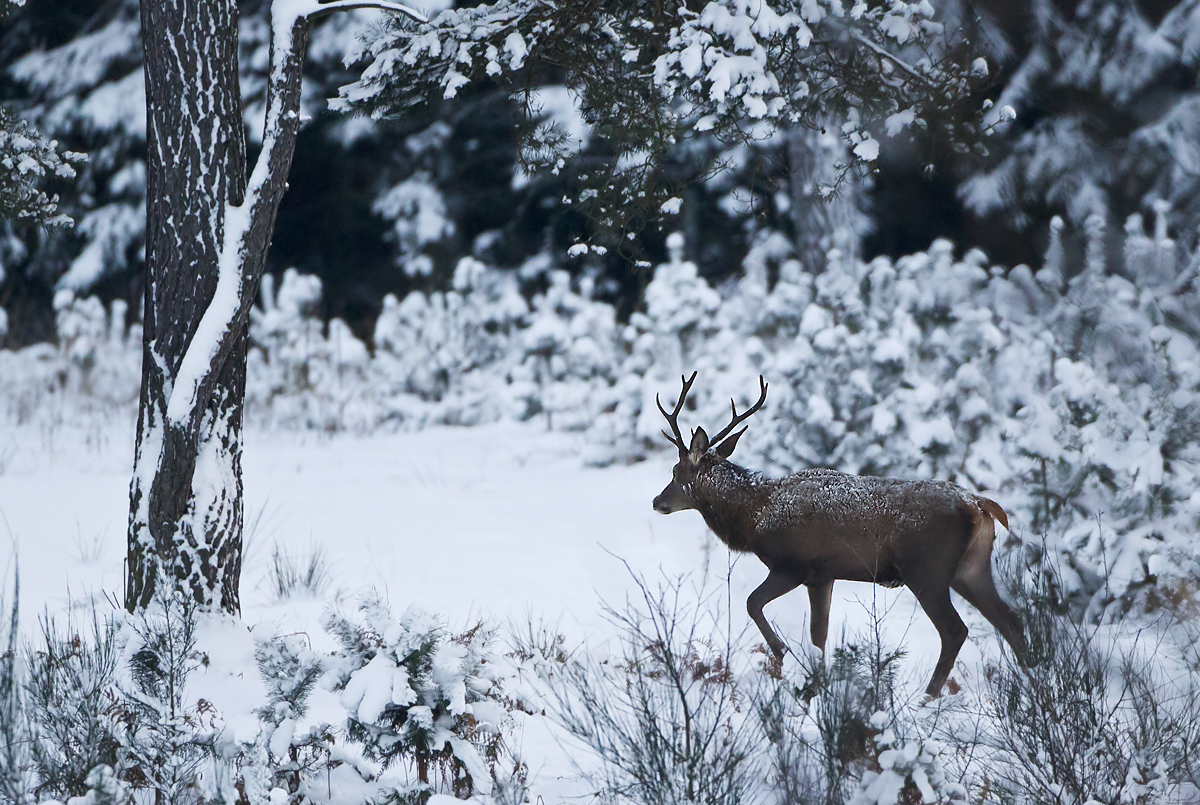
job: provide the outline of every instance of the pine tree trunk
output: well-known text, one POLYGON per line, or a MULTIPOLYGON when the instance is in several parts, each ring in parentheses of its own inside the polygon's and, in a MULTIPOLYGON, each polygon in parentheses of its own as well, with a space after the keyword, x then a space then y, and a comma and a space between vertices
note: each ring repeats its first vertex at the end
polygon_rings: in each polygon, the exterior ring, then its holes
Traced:
MULTIPOLYGON (((816 274, 824 270, 829 250, 837 247, 847 258, 857 257, 860 235, 868 229, 865 217, 858 208, 857 188, 853 177, 847 177, 835 196, 823 200, 818 193, 818 186, 835 184, 837 180, 836 164, 845 159, 842 141, 819 131, 797 128, 788 133, 789 182, 792 196, 792 218, 797 258, 809 273, 816 274)), ((835 131, 837 126, 829 122, 828 128, 835 131)))
POLYGON ((238 75, 237 0, 141 0, 147 103, 147 228, 142 389, 130 504, 126 605, 131 611, 148 606, 160 585, 170 584, 203 607, 238 613, 243 521, 241 458, 249 309, 257 293, 277 209, 284 190, 299 124, 300 70, 308 28, 307 19, 296 18, 283 54, 273 53, 264 150, 248 189, 238 75))
POLYGON ((788 146, 793 227, 795 235, 795 248, 798 259, 808 273, 816 275, 823 270, 825 262, 820 243, 824 225, 821 214, 820 199, 816 198, 814 190, 816 158, 815 133, 801 128, 797 128, 789 132, 787 140, 788 146))

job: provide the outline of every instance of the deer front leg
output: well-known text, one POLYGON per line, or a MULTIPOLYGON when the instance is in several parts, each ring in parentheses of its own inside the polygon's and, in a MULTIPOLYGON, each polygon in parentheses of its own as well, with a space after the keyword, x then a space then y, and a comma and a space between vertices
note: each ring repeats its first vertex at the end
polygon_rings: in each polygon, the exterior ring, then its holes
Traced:
POLYGON ((834 579, 829 581, 815 583, 811 582, 807 583, 810 601, 811 621, 811 636, 813 644, 824 653, 828 634, 830 610, 834 579))
POLYGON ((763 609, 765 605, 799 586, 799 582, 776 570, 771 570, 767 578, 750 595, 747 600, 747 609, 750 616, 756 624, 776 658, 781 660, 787 648, 771 628, 763 613, 763 609))
POLYGON ((968 628, 954 608, 950 596, 948 586, 933 585, 915 592, 919 603, 936 628, 941 639, 941 652, 931 680, 926 690, 926 695, 931 698, 939 697, 942 689, 952 670, 958 654, 968 634, 968 628))

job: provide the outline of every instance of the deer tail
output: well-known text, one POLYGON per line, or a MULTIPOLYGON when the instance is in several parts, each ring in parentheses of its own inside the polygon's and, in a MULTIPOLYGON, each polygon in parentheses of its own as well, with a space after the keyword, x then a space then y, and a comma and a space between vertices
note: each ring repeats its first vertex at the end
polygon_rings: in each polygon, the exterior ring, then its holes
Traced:
POLYGON ((977 501, 981 509, 1001 524, 1006 530, 1010 529, 1007 515, 1003 508, 996 502, 987 498, 979 497, 977 501))

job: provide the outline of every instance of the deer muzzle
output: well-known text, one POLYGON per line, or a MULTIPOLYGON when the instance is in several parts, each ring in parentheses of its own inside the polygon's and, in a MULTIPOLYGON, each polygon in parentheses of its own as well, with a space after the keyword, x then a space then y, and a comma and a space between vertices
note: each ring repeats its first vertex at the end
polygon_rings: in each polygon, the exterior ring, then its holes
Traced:
POLYGON ((673 481, 652 501, 654 510, 663 514, 668 514, 693 507, 692 502, 677 482, 673 481))

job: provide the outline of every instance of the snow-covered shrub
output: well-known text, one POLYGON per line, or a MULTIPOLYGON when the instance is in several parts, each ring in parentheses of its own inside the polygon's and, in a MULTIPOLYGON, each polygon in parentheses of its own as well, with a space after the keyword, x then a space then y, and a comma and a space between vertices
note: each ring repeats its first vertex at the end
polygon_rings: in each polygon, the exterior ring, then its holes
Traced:
POLYGON ((204 795, 214 782, 205 775, 215 757, 220 722, 218 713, 205 701, 191 702, 186 694, 188 679, 205 660, 196 647, 197 612, 182 594, 165 592, 156 596, 151 608, 129 619, 124 649, 128 675, 121 699, 121 761, 124 778, 134 780, 134 787, 152 792, 156 800, 172 803, 192 801, 204 795))
POLYGON ((423 801, 431 793, 449 793, 459 796, 490 793, 503 747, 503 737, 511 706, 502 686, 507 664, 497 647, 494 634, 481 624, 454 636, 436 619, 412 608, 397 620, 381 598, 369 595, 361 604, 359 619, 331 612, 325 626, 341 645, 323 683, 340 693, 341 704, 348 710, 347 733, 349 740, 360 745, 367 759, 381 764, 382 801, 403 802, 423 801))
POLYGON ((58 345, 36 344, 17 351, 0 350, 0 416, 11 425, 27 424, 51 425, 63 422, 101 421, 128 411, 137 402, 140 386, 141 325, 126 326, 127 303, 117 299, 107 308, 95 297, 78 298, 68 291, 61 291, 55 298, 58 345))
POLYGON ((82 636, 73 622, 68 621, 65 631, 49 618, 42 619, 42 640, 37 650, 29 653, 25 697, 31 730, 30 748, 38 780, 37 790, 40 796, 66 801, 70 798, 87 796, 90 790, 109 784, 113 768, 118 765, 120 727, 117 720, 120 703, 116 686, 119 654, 116 625, 110 620, 103 620, 94 611, 90 628, 82 636))
POLYGON ((255 805, 276 802, 279 798, 275 791, 283 792, 289 801, 297 805, 308 797, 317 773, 331 774, 337 738, 329 725, 313 724, 307 730, 297 730, 298 724, 308 711, 308 698, 327 669, 323 659, 312 650, 305 635, 293 634, 259 639, 254 653, 260 674, 266 685, 268 701, 256 711, 262 726, 253 744, 242 747, 240 770, 246 796, 255 805))
POLYGON ((399 261, 404 271, 410 275, 427 275, 432 271, 433 263, 430 257, 422 253, 425 247, 453 234, 455 228, 453 220, 447 217, 445 199, 427 172, 417 171, 414 175, 382 194, 374 204, 375 212, 393 223, 390 237, 398 246, 399 261))
POLYGON ((376 351, 372 378, 379 395, 384 419, 418 426, 435 423, 469 425, 493 421, 510 414, 505 403, 505 369, 518 359, 518 329, 529 308, 517 287, 516 277, 466 256, 456 266, 451 290, 426 294, 414 291, 401 302, 388 295, 374 332, 376 351))
POLYGON ((547 429, 584 430, 592 424, 597 414, 609 404, 622 357, 615 311, 612 306, 592 300, 593 282, 588 276, 580 279, 578 291, 573 289, 570 275, 564 271, 552 271, 549 275, 550 284, 545 293, 534 298, 527 326, 521 332, 521 363, 510 371, 514 396, 524 402, 523 418, 544 414, 547 429))
POLYGON ((247 401, 250 417, 259 416, 272 426, 327 431, 372 429, 376 423, 368 391, 369 354, 365 345, 354 336, 345 323, 334 318, 326 328, 318 313, 322 287, 318 278, 287 269, 276 291, 273 277, 264 275, 261 297, 263 307, 251 309, 251 337, 253 344, 248 358, 247 401))
POLYGON ((252 805, 299 805, 335 793, 337 802, 425 802, 431 794, 493 795, 497 802, 522 802, 527 771, 504 743, 515 702, 504 689, 514 667, 498 649, 494 633, 479 625, 455 636, 434 618, 412 610, 396 620, 377 596, 365 599, 358 618, 329 614, 326 624, 340 646, 332 653, 314 652, 307 634, 258 634, 253 651, 265 698, 225 698, 224 705, 244 709, 227 713, 198 693, 223 673, 252 674, 252 668, 216 668, 236 654, 216 656, 199 647, 209 624, 180 596, 162 594, 146 612, 94 620, 90 631, 43 623, 43 641, 20 652, 15 606, 0 663, 0 802, 12 805, 57 801, 83 805, 123 805, 145 801, 170 803, 247 801, 252 805), (310 699, 319 686, 325 690, 319 714, 309 714, 310 699), (346 719, 336 719, 339 701, 346 719))
MULTIPOLYGON (((668 239, 670 261, 657 267, 653 279, 645 289, 645 310, 633 314, 623 334, 626 354, 612 392, 606 396, 606 409, 595 419, 590 434, 593 445, 588 460, 596 465, 643 458, 648 447, 661 439, 659 415, 654 403, 655 395, 672 390, 678 376, 686 371, 710 369, 721 357, 714 348, 720 328, 717 317, 722 297, 699 276, 696 264, 683 259, 683 236, 675 232, 668 239)), ((713 398, 710 389, 696 395, 701 400, 713 398)), ((717 376, 709 370, 708 377, 717 376)))
POLYGON ((875 761, 880 770, 869 770, 864 773, 858 789, 849 801, 849 805, 896 805, 903 795, 905 802, 938 803, 967 803, 967 791, 961 784, 949 782, 940 759, 944 747, 937 740, 900 740, 889 724, 890 716, 883 710, 872 715, 870 723, 879 733, 872 739, 878 750, 875 761))
POLYGON ((1055 250, 1037 275, 1022 265, 1006 273, 975 250, 956 261, 951 243, 939 240, 929 251, 893 261, 880 257, 868 264, 831 251, 823 271, 814 277, 801 272, 785 241, 762 232, 747 258, 745 279, 718 295, 677 255, 658 269, 646 292, 646 307, 626 329, 627 353, 609 410, 598 417, 589 435, 613 446, 610 455, 636 456, 650 445, 663 445, 654 394, 670 399, 679 392, 678 375, 698 369, 701 376, 688 401, 687 424, 713 427, 727 421, 730 397, 745 406, 761 372, 772 385, 768 403, 742 442, 740 460, 777 474, 822 465, 853 473, 949 479, 996 496, 1038 543, 1042 534, 1064 565, 1064 583, 1079 607, 1096 613, 1140 600, 1149 607, 1180 596, 1200 569, 1200 556, 1191 537, 1200 521, 1195 479, 1200 476, 1200 328, 1192 273, 1163 234, 1138 239, 1132 222, 1129 260, 1146 275, 1108 273, 1104 265, 1103 230, 1093 226, 1091 256, 1084 271, 1065 284, 1055 250))
POLYGON ((882 730, 873 720, 877 713, 885 713, 889 725, 913 720, 897 700, 897 668, 903 653, 883 642, 880 616, 872 612, 872 630, 843 639, 841 645, 832 648, 829 662, 819 652, 811 651, 798 655, 798 664, 768 667, 769 675, 755 697, 761 730, 769 743, 772 776, 788 805, 824 804, 844 805, 862 786, 872 768, 877 770, 875 738, 882 730))
MULTIPOLYGON (((621 653, 610 659, 582 651, 541 664, 539 670, 548 689, 549 711, 571 736, 594 751, 602 765, 598 771, 582 760, 575 765, 608 797, 651 805, 676 805, 684 802, 723 805, 755 801, 762 792, 759 735, 744 675, 749 669, 730 666, 748 653, 733 643, 726 628, 714 622, 702 592, 699 601, 690 603, 684 579, 673 580, 653 590, 638 577, 641 599, 619 610, 608 608, 605 613, 620 631, 621 653)), ((535 647, 524 647, 524 655, 546 654, 535 647)))
POLYGON ((1081 624, 1061 613, 1058 596, 1059 585, 1052 582, 1048 562, 1023 582, 1009 584, 1009 594, 1023 611, 1033 664, 1023 670, 1008 659, 989 668, 980 698, 984 707, 967 719, 985 718, 985 728, 976 730, 980 753, 989 758, 984 771, 1000 802, 1141 803, 1146 804, 1195 801, 1200 794, 1200 775, 1193 761, 1200 748, 1200 677, 1176 643, 1178 637, 1135 626, 1081 624))
POLYGON ((63 392, 78 400, 90 400, 99 410, 124 410, 136 402, 140 385, 140 363, 141 325, 126 328, 128 304, 122 300, 114 300, 107 310, 96 297, 77 297, 65 290, 56 295, 56 328, 59 339, 59 353, 67 359, 68 371, 63 379, 63 392))

